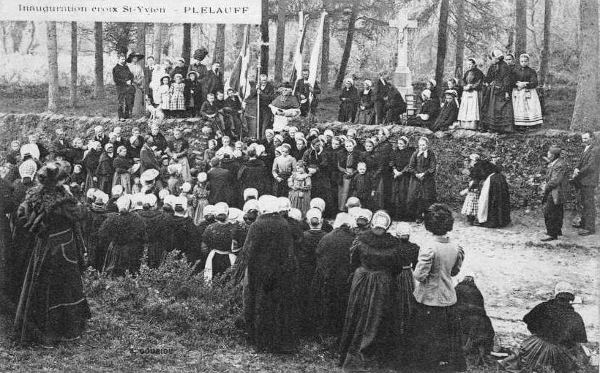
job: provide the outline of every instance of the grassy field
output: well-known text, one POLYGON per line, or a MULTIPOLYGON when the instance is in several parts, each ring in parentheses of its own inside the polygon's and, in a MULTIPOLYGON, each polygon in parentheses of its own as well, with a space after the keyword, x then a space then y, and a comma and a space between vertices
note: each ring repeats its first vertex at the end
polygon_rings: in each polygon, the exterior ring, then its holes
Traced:
MULTIPOLYGON (((85 116, 116 117, 117 108, 115 88, 111 85, 107 85, 105 98, 99 99, 94 99, 92 86, 86 85, 79 88, 79 102, 76 108, 69 107, 69 93, 67 88, 61 88, 58 113, 70 116, 85 116)), ((26 85, 13 84, 9 85, 0 85, 0 113, 38 113, 46 110, 47 102, 47 86, 41 85, 26 85)), ((574 106, 576 85, 555 86, 547 94, 545 107, 544 128, 568 129, 570 124, 574 106)), ((322 95, 316 119, 320 122, 325 122, 337 120, 339 105, 338 94, 334 92, 322 95)))
MULTIPOLYGON (((84 283, 93 314, 88 330, 81 339, 54 348, 16 345, 10 337, 10 319, 0 317, 0 371, 23 372, 140 372, 144 371, 181 372, 339 372, 334 341, 304 340, 297 353, 288 355, 257 353, 245 341, 242 330, 238 327, 241 314, 240 289, 219 285, 207 288, 199 277, 190 277, 190 271, 178 261, 169 260, 164 268, 158 271, 144 270, 139 277, 112 280, 90 272, 86 274, 84 283)), ((505 348, 514 348, 529 334, 521 320, 524 314, 538 303, 551 297, 555 282, 563 280, 571 281, 583 301, 575 307, 584 319, 596 366, 587 371, 597 371, 599 331, 598 296, 598 242, 592 237, 580 237, 568 226, 559 242, 550 244, 540 244, 541 230, 539 212, 515 214, 512 227, 496 230, 469 226, 463 222, 457 223, 451 237, 462 245, 467 255, 459 277, 472 274, 485 298, 487 310, 495 329, 498 343, 505 348)), ((495 365, 469 366, 469 373, 490 373, 498 371, 495 365)), ((422 226, 414 226, 412 241, 419 243, 426 234, 422 226)))

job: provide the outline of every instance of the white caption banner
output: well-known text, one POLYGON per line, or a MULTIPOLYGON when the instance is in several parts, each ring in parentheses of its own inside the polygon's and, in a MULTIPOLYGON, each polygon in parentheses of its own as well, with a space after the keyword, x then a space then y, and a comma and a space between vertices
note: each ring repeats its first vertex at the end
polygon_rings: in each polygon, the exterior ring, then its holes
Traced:
POLYGON ((0 20, 45 21, 54 21, 69 22, 73 21, 88 22, 92 21, 105 22, 133 22, 156 23, 209 23, 232 24, 261 24, 261 0, 146 0, 142 1, 108 0, 0 0, 0 20))

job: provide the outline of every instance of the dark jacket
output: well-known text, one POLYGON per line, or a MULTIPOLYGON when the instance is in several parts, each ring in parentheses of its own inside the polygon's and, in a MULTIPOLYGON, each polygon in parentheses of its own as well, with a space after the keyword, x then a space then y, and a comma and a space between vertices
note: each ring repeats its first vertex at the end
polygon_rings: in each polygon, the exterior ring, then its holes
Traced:
POLYGON ((583 186, 597 186, 599 181, 600 168, 599 161, 600 163, 599 148, 594 145, 590 145, 588 149, 583 151, 577 166, 579 173, 575 180, 578 183, 583 186))

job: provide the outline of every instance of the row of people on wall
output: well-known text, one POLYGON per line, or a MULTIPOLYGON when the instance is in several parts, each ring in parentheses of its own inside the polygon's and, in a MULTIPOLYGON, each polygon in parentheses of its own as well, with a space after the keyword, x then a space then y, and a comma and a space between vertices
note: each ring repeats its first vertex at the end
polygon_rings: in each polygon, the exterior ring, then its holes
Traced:
POLYGON ((344 87, 339 95, 340 103, 338 120, 342 122, 351 122, 359 124, 405 123, 410 126, 426 127, 433 131, 446 130, 453 128, 499 132, 510 132, 539 127, 543 122, 541 106, 537 91, 538 81, 536 71, 530 67, 530 57, 526 54, 519 55, 519 65, 514 65, 514 56, 495 49, 490 56, 494 60, 485 75, 477 66, 477 61, 473 58, 467 59, 467 70, 461 79, 453 78, 447 81, 443 92, 439 92, 440 88, 434 79, 428 80, 420 93, 421 105, 419 113, 406 119, 406 123, 400 116, 407 108, 405 100, 386 74, 380 74, 375 84, 370 80, 364 80, 362 91, 355 88, 353 79, 346 79, 344 87))

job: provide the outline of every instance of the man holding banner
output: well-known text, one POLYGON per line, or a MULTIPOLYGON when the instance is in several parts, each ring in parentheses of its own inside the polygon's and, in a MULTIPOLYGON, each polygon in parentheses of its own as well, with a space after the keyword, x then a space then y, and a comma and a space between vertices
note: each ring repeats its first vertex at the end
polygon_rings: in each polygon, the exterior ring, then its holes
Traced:
POLYGON ((313 115, 316 113, 316 109, 318 105, 318 100, 317 95, 321 93, 321 90, 317 82, 314 83, 314 87, 310 84, 309 79, 309 70, 305 68, 302 72, 302 78, 297 80, 296 85, 296 94, 300 103, 301 116, 306 117, 310 111, 313 115))
POLYGON ((271 82, 267 82, 267 74, 261 74, 256 88, 251 91, 251 93, 247 99, 258 96, 259 104, 259 116, 258 123, 261 135, 264 135, 265 129, 272 129, 273 125, 272 123, 273 119, 273 115, 270 106, 271 103, 275 97, 275 90, 271 82))

